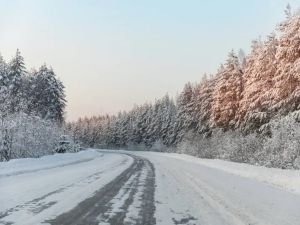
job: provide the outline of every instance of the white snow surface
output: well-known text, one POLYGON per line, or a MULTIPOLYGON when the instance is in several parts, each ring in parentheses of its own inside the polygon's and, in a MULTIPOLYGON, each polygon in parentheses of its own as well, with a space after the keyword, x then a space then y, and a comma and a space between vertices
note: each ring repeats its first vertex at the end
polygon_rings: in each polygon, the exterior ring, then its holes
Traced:
POLYGON ((182 160, 186 162, 193 163, 208 167, 217 169, 229 173, 243 177, 248 178, 254 179, 258 181, 273 185, 291 192, 298 194, 300 194, 300 170, 293 170, 273 168, 267 168, 262 166, 248 165, 250 164, 232 162, 216 159, 201 159, 191 156, 185 154, 167 153, 160 153, 167 157, 182 160))
MULTIPOLYGON (((35 224, 44 224, 48 220, 70 210, 84 200, 92 196, 95 192, 118 176, 133 163, 133 159, 124 152, 147 158, 153 165, 155 169, 155 213, 156 223, 165 225, 184 224, 191 225, 196 224, 219 225, 254 224, 269 225, 295 225, 300 223, 300 171, 275 169, 217 160, 201 159, 182 154, 168 153, 117 151, 106 151, 88 150, 82 152, 70 154, 60 154, 34 159, 21 159, 0 163, 0 222, 24 225, 35 224)), ((130 188, 131 179, 127 181, 123 189, 113 198, 111 214, 106 216, 112 216, 117 212, 122 210, 121 206, 127 195, 124 191, 130 188)), ((143 175, 140 182, 142 182, 133 203, 126 214, 126 221, 130 223, 138 214, 140 202, 140 196, 143 191, 143 175)), ((102 224, 108 224, 104 220, 102 224)), ((98 216, 101 222, 101 215, 98 216)))

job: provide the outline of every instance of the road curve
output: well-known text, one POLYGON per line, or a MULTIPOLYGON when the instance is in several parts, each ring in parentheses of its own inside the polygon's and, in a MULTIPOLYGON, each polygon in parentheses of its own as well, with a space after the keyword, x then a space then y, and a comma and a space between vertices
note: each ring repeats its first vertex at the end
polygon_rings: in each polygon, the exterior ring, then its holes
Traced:
MULTIPOLYGON (((5 177, 0 177, 0 193, 5 193, 0 196, 0 224, 7 225, 17 224, 22 225, 42 224, 61 225, 179 225, 298 225, 300 220, 300 195, 287 191, 259 181, 231 174, 219 169, 211 168, 201 164, 201 159, 185 160, 178 155, 174 158, 169 154, 149 152, 100 151, 99 156, 89 161, 77 161, 67 164, 63 167, 51 167, 5 177), (11 197, 7 199, 5 191, 11 197)), ((82 157, 78 154, 78 160, 82 157)))
POLYGON ((155 207, 154 203, 155 181, 155 171, 151 162, 145 158, 136 156, 130 155, 134 160, 131 166, 123 172, 112 181, 100 189, 92 196, 83 201, 70 211, 62 214, 51 220, 45 221, 52 225, 96 225, 100 224, 121 225, 121 224, 128 225, 136 224, 137 225, 152 225, 156 224, 154 216, 155 207), (134 207, 131 210, 130 207, 134 207))

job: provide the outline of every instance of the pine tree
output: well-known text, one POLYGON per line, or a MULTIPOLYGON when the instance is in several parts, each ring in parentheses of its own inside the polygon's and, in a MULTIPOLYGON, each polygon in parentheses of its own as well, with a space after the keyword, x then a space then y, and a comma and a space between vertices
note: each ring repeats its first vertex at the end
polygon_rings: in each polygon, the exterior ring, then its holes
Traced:
POLYGON ((0 109, 1 117, 6 115, 8 112, 10 107, 9 107, 11 103, 10 102, 10 98, 8 80, 8 66, 6 62, 4 60, 1 54, 0 55, 0 109))
POLYGON ((300 24, 300 11, 292 15, 289 15, 285 21, 279 25, 278 29, 280 33, 278 50, 276 53, 276 63, 278 64, 278 68, 273 79, 274 86, 273 89, 272 96, 274 99, 274 103, 272 104, 272 108, 273 112, 285 115, 289 112, 300 109, 300 78, 299 74, 300 68, 300 40, 299 36, 300 24))
POLYGON ((272 89, 274 85, 273 81, 273 77, 277 69, 277 65, 275 56, 277 51, 278 41, 275 34, 271 34, 265 42, 257 41, 253 42, 252 51, 246 59, 247 62, 245 68, 244 77, 245 83, 241 101, 240 102, 240 106, 238 118, 240 127, 241 126, 246 130, 251 130, 259 128, 262 124, 268 122, 270 108, 273 103, 273 99, 271 93, 272 89))
POLYGON ((177 99, 177 116, 175 132, 177 133, 176 142, 177 142, 181 141, 184 135, 190 130, 195 128, 196 126, 195 121, 193 115, 193 104, 194 94, 195 94, 193 85, 191 83, 187 83, 184 87, 183 91, 180 94, 177 99))
POLYGON ((209 78, 208 79, 206 75, 204 75, 201 82, 196 86, 195 91, 194 108, 195 116, 197 123, 197 132, 201 134, 209 134, 210 131, 212 126, 212 120, 211 116, 212 108, 212 96, 215 84, 215 78, 211 77, 209 78))
POLYGON ((38 115, 42 118, 56 121, 60 123, 64 121, 64 110, 66 102, 65 97, 64 91, 64 87, 60 80, 57 79, 55 74, 51 68, 49 69, 46 65, 42 65, 40 69, 33 74, 31 82, 32 89, 31 94, 30 111, 38 115))
POLYGON ((26 108, 26 102, 21 100, 25 100, 24 97, 22 87, 22 82, 26 73, 25 62, 24 64, 24 59, 21 55, 21 54, 18 48, 15 56, 10 62, 8 66, 7 84, 6 84, 8 89, 11 101, 10 106, 10 112, 13 113, 17 112, 25 108, 26 108))
POLYGON ((223 128, 226 130, 230 128, 234 128, 236 125, 236 120, 237 114, 239 107, 239 102, 242 96, 242 92, 244 87, 243 74, 238 58, 232 50, 229 55, 225 65, 220 68, 216 77, 216 83, 214 93, 213 91, 212 118, 215 126, 223 128))

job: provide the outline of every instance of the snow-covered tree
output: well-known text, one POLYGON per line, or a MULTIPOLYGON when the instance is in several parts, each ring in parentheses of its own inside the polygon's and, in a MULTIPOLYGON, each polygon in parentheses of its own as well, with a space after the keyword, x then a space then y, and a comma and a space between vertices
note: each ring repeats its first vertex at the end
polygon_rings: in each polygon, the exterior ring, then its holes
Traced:
POLYGON ((247 62, 244 71, 244 89, 242 93, 242 98, 240 102, 239 114, 238 116, 239 124, 243 126, 247 130, 251 130, 259 128, 262 124, 268 122, 269 118, 269 113, 272 102, 272 97, 271 92, 274 84, 272 80, 275 73, 277 69, 276 61, 275 57, 278 45, 278 41, 274 34, 271 34, 265 42, 257 41, 253 42, 252 49, 246 60, 247 62))
POLYGON ((7 83, 5 84, 8 90, 10 101, 9 110, 12 114, 13 113, 17 112, 27 107, 26 104, 22 87, 24 76, 25 78, 26 70, 24 60, 19 50, 17 50, 15 57, 9 62, 8 67, 7 79, 7 83))
POLYGON ((8 70, 8 66, 1 55, 0 56, 0 115, 1 113, 0 117, 3 117, 9 112, 11 101, 9 89, 8 70))
POLYGON ((216 76, 216 80, 215 87, 213 94, 212 113, 212 118, 215 126, 224 128, 225 129, 233 128, 236 126, 237 114, 239 107, 239 102, 241 99, 244 86, 243 72, 239 63, 238 58, 233 51, 230 52, 227 60, 225 64, 219 70, 216 76))
POLYGON ((195 92, 194 87, 191 83, 187 83, 184 87, 183 91, 180 94, 177 99, 177 118, 175 126, 176 138, 176 142, 180 142, 185 134, 186 133, 190 130, 195 129, 196 127, 196 122, 194 116, 194 108, 193 101, 195 92))
POLYGON ((65 101, 64 87, 62 83, 56 76, 52 68, 49 69, 46 65, 42 65, 38 71, 34 71, 30 81, 31 85, 31 89, 29 99, 30 97, 30 104, 29 109, 30 113, 33 113, 41 117, 41 118, 53 120, 61 123, 64 118, 64 111, 66 100, 65 101))
POLYGON ((276 53, 276 61, 278 68, 275 73, 273 79, 274 86, 272 90, 272 96, 274 100, 272 107, 273 112, 283 114, 299 109, 300 99, 300 39, 299 35, 300 25, 300 12, 298 12, 292 15, 291 15, 283 22, 279 25, 278 29, 280 33, 278 44, 278 49, 276 53))
POLYGON ((204 133, 209 134, 210 130, 212 126, 212 120, 211 116, 212 110, 212 105, 213 101, 212 96, 215 85, 215 79, 212 77, 208 78, 204 75, 201 82, 195 87, 195 93, 193 102, 194 106, 194 110, 193 108, 195 120, 197 121, 197 127, 196 125, 197 131, 198 133, 202 134, 204 133))

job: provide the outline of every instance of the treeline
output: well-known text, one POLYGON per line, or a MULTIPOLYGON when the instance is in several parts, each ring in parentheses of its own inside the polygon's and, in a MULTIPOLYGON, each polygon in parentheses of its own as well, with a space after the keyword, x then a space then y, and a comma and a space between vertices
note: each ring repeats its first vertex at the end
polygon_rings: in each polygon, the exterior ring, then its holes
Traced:
POLYGON ((63 83, 57 78, 53 70, 45 65, 41 66, 38 70, 33 69, 29 72, 25 66, 24 59, 18 49, 16 55, 7 63, 0 54, 0 160, 8 160, 12 158, 39 156, 42 155, 52 153, 59 138, 64 133, 62 126, 64 119, 64 111, 66 103, 63 83))
POLYGON ((131 111, 121 112, 117 115, 82 118, 75 122, 68 125, 73 134, 74 139, 82 141, 85 145, 109 148, 131 148, 150 149, 164 151, 181 151, 203 157, 220 158, 243 162, 254 163, 282 168, 297 167, 300 146, 299 141, 299 125, 295 122, 298 118, 298 114, 300 99, 300 12, 292 13, 288 8, 286 12, 287 18, 264 40, 260 39, 253 41, 250 53, 245 56, 242 51, 237 55, 233 50, 229 54, 227 60, 221 65, 216 74, 203 77, 202 81, 195 84, 187 83, 175 101, 167 96, 154 102, 134 107, 131 111), (287 135, 290 129, 293 135, 287 135))

